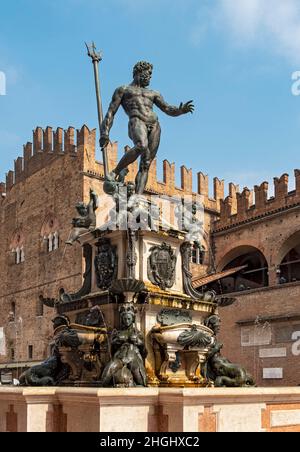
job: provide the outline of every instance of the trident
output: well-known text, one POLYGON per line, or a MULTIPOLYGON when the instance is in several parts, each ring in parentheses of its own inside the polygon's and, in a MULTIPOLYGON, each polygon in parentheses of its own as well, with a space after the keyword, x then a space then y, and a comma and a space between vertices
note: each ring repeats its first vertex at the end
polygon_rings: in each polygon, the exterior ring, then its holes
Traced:
MULTIPOLYGON (((90 46, 85 42, 88 52, 88 56, 91 57, 93 63, 94 69, 95 84, 96 90, 97 104, 98 114, 99 130, 101 130, 101 126, 103 121, 103 114, 101 94, 100 84, 99 69, 99 64, 102 60, 102 53, 96 51, 96 47, 94 41, 90 46)), ((109 174, 107 150, 107 146, 101 149, 103 156, 104 172, 106 178, 109 174)))

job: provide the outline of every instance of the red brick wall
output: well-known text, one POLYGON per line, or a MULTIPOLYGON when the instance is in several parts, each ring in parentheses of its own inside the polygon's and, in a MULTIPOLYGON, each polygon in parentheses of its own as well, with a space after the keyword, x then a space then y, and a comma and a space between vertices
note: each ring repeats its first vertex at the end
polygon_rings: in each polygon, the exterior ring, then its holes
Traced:
POLYGON ((256 291, 238 295, 236 304, 220 310, 222 325, 220 339, 224 345, 223 354, 232 361, 243 365, 255 378, 259 386, 294 386, 300 385, 300 361, 299 356, 294 356, 292 352, 292 331, 300 331, 300 313, 299 306, 300 282, 256 291), (241 345, 241 335, 242 329, 254 328, 256 336, 261 335, 261 328, 270 328, 271 338, 269 344, 246 347, 241 345), (285 348, 287 357, 260 358, 259 353, 260 349, 274 349, 285 348), (283 368, 283 379, 263 380, 263 368, 283 368), (250 320, 253 322, 245 323, 237 323, 250 320))
POLYGON ((94 146, 83 137, 76 147, 54 155, 53 149, 48 155, 45 149, 36 154, 39 144, 35 141, 34 154, 27 156, 26 167, 14 185, 6 188, 6 197, 0 202, 0 265, 1 269, 0 292, 0 325, 5 327, 6 341, 8 356, 0 358, 0 362, 8 362, 10 358, 10 349, 15 348, 15 362, 28 361, 28 346, 33 345, 33 360, 43 359, 47 355, 48 341, 52 331, 50 319, 53 315, 53 310, 46 308, 44 317, 37 317, 37 308, 40 294, 49 297, 57 297, 59 288, 64 287, 68 292, 81 288, 83 264, 81 247, 65 248, 65 242, 69 236, 72 218, 76 215, 75 204, 84 198, 84 179, 82 175, 85 149, 91 151, 94 146), (60 248, 50 254, 41 234, 43 223, 49 214, 57 218, 59 225, 60 248), (12 236, 17 229, 21 230, 24 240, 25 262, 16 265, 10 247, 12 236), (8 318, 12 303, 16 304, 16 322, 8 323, 8 318))

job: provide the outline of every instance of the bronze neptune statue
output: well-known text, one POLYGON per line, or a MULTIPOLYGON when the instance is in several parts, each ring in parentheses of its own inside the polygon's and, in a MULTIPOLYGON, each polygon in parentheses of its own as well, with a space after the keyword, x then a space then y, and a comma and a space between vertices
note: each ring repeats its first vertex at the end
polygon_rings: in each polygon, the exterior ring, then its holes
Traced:
POLYGON ((133 82, 129 85, 122 86, 116 89, 107 113, 101 126, 101 135, 100 144, 102 148, 106 148, 109 142, 109 134, 113 123, 114 117, 121 105, 125 111, 129 118, 129 136, 135 146, 125 154, 111 175, 117 182, 120 175, 128 166, 141 157, 140 165, 136 180, 136 193, 142 195, 146 186, 148 178, 148 173, 152 162, 155 158, 159 147, 161 135, 161 130, 157 115, 153 110, 154 105, 168 115, 173 117, 194 112, 194 106, 191 100, 185 104, 181 103, 179 107, 171 106, 167 104, 159 92, 148 89, 152 75, 153 65, 145 61, 141 61, 134 66, 133 73, 133 82))

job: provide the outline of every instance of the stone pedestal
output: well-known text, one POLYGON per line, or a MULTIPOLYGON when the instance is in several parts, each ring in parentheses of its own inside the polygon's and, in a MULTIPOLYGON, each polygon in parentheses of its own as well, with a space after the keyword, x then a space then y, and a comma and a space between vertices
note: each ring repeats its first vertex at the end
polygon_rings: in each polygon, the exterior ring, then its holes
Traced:
MULTIPOLYGON (((180 334, 195 328, 211 337, 215 334, 204 326, 205 319, 217 312, 217 304, 213 297, 205 297, 191 288, 192 295, 186 291, 189 268, 189 263, 182 251, 186 233, 169 229, 168 233, 164 230, 112 231, 104 231, 98 230, 81 235, 80 240, 85 250, 89 250, 86 254, 87 269, 84 286, 89 286, 86 295, 80 291, 74 295, 63 294, 62 301, 57 304, 58 313, 67 315, 73 324, 81 323, 85 313, 94 306, 99 306, 102 313, 102 324, 109 332, 120 328, 119 311, 122 304, 133 303, 136 311, 135 326, 143 334, 147 351, 146 366, 149 386, 171 386, 175 387, 207 385, 201 374, 200 368, 208 351, 207 347, 188 347, 180 346, 177 341, 180 334), (154 331, 163 328, 159 337, 154 331)), ((110 357, 105 356, 103 368, 110 357)), ((109 338, 106 345, 109 350, 109 338)))
POLYGON ((15 389, 0 387, 0 432, 12 431, 21 432, 100 432, 104 433, 121 432, 135 433, 140 432, 196 432, 300 432, 300 388, 244 389, 176 389, 144 388, 122 389, 62 388, 45 388, 15 389))

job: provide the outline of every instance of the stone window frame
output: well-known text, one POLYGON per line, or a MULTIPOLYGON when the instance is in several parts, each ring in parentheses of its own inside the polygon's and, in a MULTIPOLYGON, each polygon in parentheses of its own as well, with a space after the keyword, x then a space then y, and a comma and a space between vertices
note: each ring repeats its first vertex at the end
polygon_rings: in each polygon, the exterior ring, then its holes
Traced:
POLYGON ((193 264, 200 265, 204 265, 205 263, 206 250, 203 246, 202 248, 203 248, 202 252, 197 246, 194 245, 192 249, 192 253, 191 260, 193 264))
POLYGON ((23 233, 22 228, 18 228, 13 234, 10 246, 10 250, 14 257, 14 264, 17 265, 23 264, 25 261, 25 238, 23 233))
POLYGON ((15 255, 15 264, 17 265, 21 264, 25 262, 25 255, 24 246, 20 247, 18 247, 14 250, 12 250, 15 255))
POLYGON ((60 245, 60 238, 58 230, 53 233, 52 232, 47 236, 49 237, 45 237, 45 239, 47 242, 47 252, 50 253, 51 253, 59 249, 60 245))
POLYGON ((60 225, 58 220, 55 215, 52 213, 47 215, 43 223, 41 230, 41 234, 43 245, 44 252, 50 253, 54 252, 60 248, 60 225))

